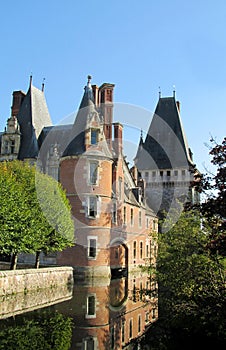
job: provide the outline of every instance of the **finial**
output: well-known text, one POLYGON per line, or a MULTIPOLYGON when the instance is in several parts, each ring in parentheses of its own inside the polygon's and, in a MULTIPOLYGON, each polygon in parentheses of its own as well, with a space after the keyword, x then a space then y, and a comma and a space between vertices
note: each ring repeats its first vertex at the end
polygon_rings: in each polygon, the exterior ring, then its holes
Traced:
POLYGON ((90 86, 91 88, 91 82, 90 84, 92 77, 91 75, 88 75, 87 78, 88 79, 87 86, 90 86))
POLYGON ((30 86, 32 85, 32 81, 33 75, 32 77, 32 73, 31 71, 30 80, 30 86))
POLYGON ((161 98, 161 89, 159 85, 159 98, 161 98))
POLYGON ((45 85, 44 81, 45 83, 45 78, 43 78, 42 87, 42 92, 44 92, 44 87, 45 85))
POLYGON ((173 86, 173 97, 175 98, 176 93, 176 89, 174 84, 173 86))

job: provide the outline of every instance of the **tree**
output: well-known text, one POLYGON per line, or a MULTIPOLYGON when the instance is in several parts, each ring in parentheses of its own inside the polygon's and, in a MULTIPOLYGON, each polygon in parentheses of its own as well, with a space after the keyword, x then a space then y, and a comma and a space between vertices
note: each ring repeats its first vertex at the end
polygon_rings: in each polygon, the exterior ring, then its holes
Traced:
POLYGON ((60 184, 48 176, 44 174, 39 173, 35 167, 25 162, 16 161, 0 163, 0 198, 1 202, 0 213, 0 223, 1 227, 0 242, 0 253, 7 254, 12 254, 11 268, 15 270, 18 253, 37 253, 36 268, 39 264, 38 258, 40 251, 44 250, 47 252, 61 250, 73 244, 74 236, 74 231, 73 222, 71 218, 70 207, 65 194, 60 184))
POLYGON ((182 212, 178 221, 174 226, 168 223, 171 228, 167 233, 159 234, 158 243, 159 244, 156 274, 159 286, 159 319, 151 329, 148 340, 153 344, 153 349, 187 349, 194 346, 195 341, 199 340, 208 341, 209 348, 214 346, 220 348, 225 346, 225 334, 224 325, 226 305, 225 288, 225 270, 226 190, 226 137, 221 145, 212 140, 213 146, 210 151, 212 158, 212 163, 217 167, 216 174, 208 174, 201 177, 200 181, 196 181, 200 191, 206 193, 206 200, 199 205, 182 212))
POLYGON ((69 350, 71 345, 72 331, 73 328, 72 319, 57 312, 46 311, 41 313, 35 313, 31 314, 32 319, 28 316, 18 316, 7 320, 7 322, 0 328, 0 350, 11 349, 11 350, 15 349, 26 350, 30 349, 35 350, 48 350, 52 349, 61 350, 69 350))
POLYGON ((226 249, 226 138, 223 138, 222 144, 218 144, 214 139, 211 139, 212 146, 209 153, 212 157, 211 163, 217 167, 215 174, 207 174, 202 177, 201 186, 201 191, 206 195, 207 199, 201 205, 201 211, 204 217, 207 219, 212 231, 212 238, 210 243, 210 247, 212 251, 220 253, 221 255, 225 255, 226 249))

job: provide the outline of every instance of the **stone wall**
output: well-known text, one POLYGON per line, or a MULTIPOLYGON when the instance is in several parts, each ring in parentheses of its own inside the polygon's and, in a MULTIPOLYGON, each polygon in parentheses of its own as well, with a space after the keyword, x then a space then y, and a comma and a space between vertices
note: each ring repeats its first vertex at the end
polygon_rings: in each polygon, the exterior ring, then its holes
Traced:
POLYGON ((5 295, 20 293, 25 293, 47 288, 51 288, 62 285, 69 285, 73 284, 73 271, 72 267, 54 267, 52 268, 29 269, 10 271, 0 271, 0 296, 5 295))

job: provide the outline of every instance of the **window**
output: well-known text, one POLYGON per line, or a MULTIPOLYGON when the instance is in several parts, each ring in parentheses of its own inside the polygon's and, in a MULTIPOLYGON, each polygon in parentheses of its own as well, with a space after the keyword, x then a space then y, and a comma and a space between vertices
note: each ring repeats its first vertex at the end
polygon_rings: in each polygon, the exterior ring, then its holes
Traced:
POLYGON ((185 170, 182 170, 182 176, 185 176, 185 170))
POLYGON ((152 171, 152 177, 156 177, 156 171, 152 171))
POLYGON ((163 171, 160 171, 160 176, 163 177, 163 171))
POLYGON ((171 171, 167 171, 167 177, 170 177, 171 175, 171 171))
POLYGON ((15 142, 13 139, 10 144, 10 150, 11 154, 13 154, 15 149, 15 142))
POLYGON ((88 295, 87 298, 87 311, 86 316, 91 316, 95 317, 96 311, 96 296, 94 295, 88 295))
POLYGON ((95 340, 92 338, 88 338, 90 339, 85 339, 84 342, 84 350, 95 350, 96 348, 95 344, 95 340))
POLYGON ((145 323, 149 323, 149 312, 146 312, 145 315, 145 323))
POLYGON ((139 315, 138 318, 138 333, 142 332, 141 331, 141 315, 139 315))
POLYGON ((133 208, 131 208, 131 212, 130 219, 131 226, 133 226, 134 222, 134 217, 133 208))
POLYGON ((97 184, 98 176, 98 162, 90 162, 89 165, 89 174, 90 184, 96 185, 97 184))
POLYGON ((177 177, 178 175, 178 170, 174 170, 174 176, 177 177))
POLYGON ((131 320, 130 318, 129 325, 129 338, 132 338, 133 330, 132 318, 131 320))
POLYGON ((149 228, 149 219, 147 217, 146 222, 146 228, 149 228))
POLYGON ((96 129, 91 129, 91 145, 95 145, 98 141, 98 130, 96 129))
POLYGON ((117 222, 117 206, 116 202, 113 202, 113 207, 112 218, 112 222, 115 223, 117 222))
POLYGON ((141 240, 140 245, 140 259, 144 258, 143 257, 143 243, 141 240))
POLYGON ((122 198, 122 177, 119 177, 119 200, 123 199, 122 198))
POLYGON ((91 217, 95 218, 97 215, 97 197, 91 196, 88 199, 88 216, 91 217))
POLYGON ((125 226, 126 222, 126 207, 123 207, 123 223, 125 226))
POLYGON ((145 172, 145 178, 149 179, 148 178, 149 176, 149 173, 147 172, 145 172))
POLYGON ((123 321, 122 324, 121 332, 122 336, 122 343, 126 342, 125 341, 125 321, 123 321))
POLYGON ((114 349, 115 343, 115 331, 114 327, 111 327, 111 349, 114 349))
POLYGON ((134 241, 133 244, 133 258, 136 259, 136 241, 134 241))
POLYGON ((139 290, 140 297, 140 301, 142 301, 143 293, 143 285, 141 281, 140 284, 140 292, 139 290))
POLYGON ((142 226, 142 214, 140 210, 139 212, 139 228, 143 227, 142 226))
POLYGON ((95 258, 97 253, 97 247, 96 249, 97 243, 97 239, 95 238, 89 238, 88 236, 88 257, 91 258, 95 258))
POLYGON ((148 259, 149 255, 149 246, 150 245, 146 244, 146 256, 148 259))

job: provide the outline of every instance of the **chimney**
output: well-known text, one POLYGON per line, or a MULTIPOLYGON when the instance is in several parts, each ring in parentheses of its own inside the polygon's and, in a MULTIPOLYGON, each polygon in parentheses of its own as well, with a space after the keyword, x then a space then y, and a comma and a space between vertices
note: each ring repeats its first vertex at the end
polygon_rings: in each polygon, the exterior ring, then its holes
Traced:
POLYGON ((114 127, 114 141, 113 143, 117 158, 121 153, 122 155, 122 137, 123 129, 123 125, 119 123, 113 123, 114 127))
POLYGON ((99 89, 97 85, 92 85, 93 95, 94 99, 94 103, 96 107, 99 107, 99 96, 98 91, 99 89))
POLYGON ((180 114, 180 102, 178 101, 176 101, 176 104, 179 112, 180 114))
POLYGON ((18 113, 24 99, 24 97, 27 95, 22 91, 14 91, 13 94, 13 98, 11 110, 11 115, 13 116, 17 116, 18 113))

